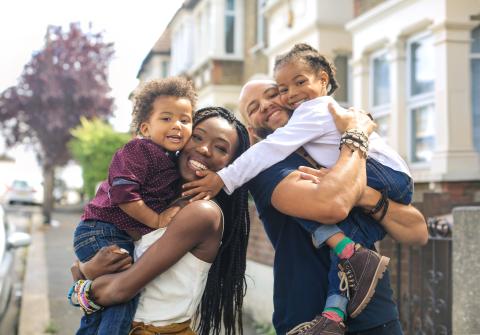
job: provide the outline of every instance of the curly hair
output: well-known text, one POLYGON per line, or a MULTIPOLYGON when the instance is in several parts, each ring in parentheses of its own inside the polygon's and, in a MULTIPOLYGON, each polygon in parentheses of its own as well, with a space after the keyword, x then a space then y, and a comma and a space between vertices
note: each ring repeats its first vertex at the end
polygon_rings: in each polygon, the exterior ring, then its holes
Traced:
MULTIPOLYGON (((247 246, 250 228, 250 222, 248 208, 248 191, 245 184, 228 196, 222 191, 216 196, 216 200, 222 209, 224 216, 224 231, 220 248, 215 260, 210 269, 205 289, 197 316, 199 320, 198 327, 198 335, 219 335, 222 321, 225 335, 236 334, 237 329, 243 335, 242 318, 242 311, 243 299, 246 289, 245 275, 247 246)), ((239 156, 249 148, 250 144, 247 130, 239 120, 235 117, 233 113, 222 107, 208 107, 196 111, 193 122, 194 127, 203 121, 213 117, 221 117, 235 127, 239 138, 239 145, 234 155, 233 160, 239 156)))
POLYGON ((331 95, 340 87, 335 77, 336 72, 336 68, 333 63, 315 49, 309 45, 304 43, 299 44, 295 44, 291 50, 286 53, 276 57, 274 67, 274 72, 276 71, 282 66, 291 62, 302 61, 308 65, 313 72, 317 74, 321 70, 325 71, 329 78, 329 86, 327 94, 331 95))
POLYGON ((169 96, 188 99, 192 106, 192 110, 194 110, 197 102, 197 95, 192 82, 183 77, 168 77, 170 78, 152 80, 144 83, 134 95, 134 104, 132 114, 132 122, 131 127, 138 135, 140 132, 140 125, 150 117, 155 99, 161 96, 169 96))

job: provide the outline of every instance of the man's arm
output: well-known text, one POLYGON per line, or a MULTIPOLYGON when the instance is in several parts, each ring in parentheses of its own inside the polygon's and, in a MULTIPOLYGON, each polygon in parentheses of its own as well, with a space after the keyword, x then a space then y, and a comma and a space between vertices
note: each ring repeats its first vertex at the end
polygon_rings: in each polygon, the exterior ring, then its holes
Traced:
MULTIPOLYGON (((428 241, 428 231, 425 219, 423 215, 416 208, 411 205, 403 205, 390 200, 389 201, 388 211, 380 223, 392 238, 401 243, 416 245, 425 245, 428 241)), ((381 193, 368 186, 357 205, 366 209, 372 209, 381 197, 381 193)), ((381 218, 381 211, 372 217, 377 220, 381 218)))
POLYGON ((360 198, 366 185, 366 161, 358 150, 352 152, 349 148, 343 146, 339 159, 335 165, 322 179, 315 183, 301 178, 301 172, 297 171, 291 173, 278 184, 274 190, 271 198, 272 204, 277 210, 287 215, 298 217, 315 221, 325 224, 335 224, 346 218, 351 210, 360 198))

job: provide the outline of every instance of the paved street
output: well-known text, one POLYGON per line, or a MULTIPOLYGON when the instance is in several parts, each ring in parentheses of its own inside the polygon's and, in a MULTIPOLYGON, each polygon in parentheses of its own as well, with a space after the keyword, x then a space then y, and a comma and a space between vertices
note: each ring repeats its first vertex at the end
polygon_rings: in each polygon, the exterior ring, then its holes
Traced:
MULTIPOLYGON (((41 223, 40 207, 33 207, 15 206, 7 208, 9 220, 22 230, 28 231, 30 225, 33 240, 28 255, 24 291, 20 330, 19 335, 32 335, 47 334, 70 335, 75 333, 81 314, 79 310, 68 305, 65 296, 71 281, 69 270, 70 265, 74 258, 73 248, 71 243, 74 228, 81 214, 79 210, 67 209, 58 209, 53 216, 53 225, 45 228, 41 223)), ((244 326, 246 335, 253 335, 257 334, 247 317, 244 326)))

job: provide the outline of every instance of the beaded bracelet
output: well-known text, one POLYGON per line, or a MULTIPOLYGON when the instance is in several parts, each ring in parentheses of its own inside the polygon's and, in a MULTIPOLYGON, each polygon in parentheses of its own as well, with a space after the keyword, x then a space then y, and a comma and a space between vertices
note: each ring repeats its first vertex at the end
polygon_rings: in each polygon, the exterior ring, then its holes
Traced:
POLYGON ((90 314, 103 309, 103 307, 96 304, 93 300, 89 295, 92 282, 91 280, 79 280, 75 282, 68 292, 67 297, 71 305, 82 308, 86 312, 84 313, 90 314))
POLYGON ((342 136, 340 141, 340 145, 339 150, 345 144, 352 152, 358 149, 365 159, 368 155, 368 151, 369 141, 367 135, 362 131, 358 129, 350 129, 345 132, 342 136))

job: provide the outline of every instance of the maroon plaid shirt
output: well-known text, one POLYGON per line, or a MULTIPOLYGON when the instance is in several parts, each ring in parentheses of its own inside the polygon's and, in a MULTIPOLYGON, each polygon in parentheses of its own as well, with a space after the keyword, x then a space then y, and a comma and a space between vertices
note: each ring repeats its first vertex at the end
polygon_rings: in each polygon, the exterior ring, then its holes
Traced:
POLYGON ((112 223, 122 230, 129 230, 145 234, 151 232, 153 229, 132 218, 120 209, 119 204, 140 200, 144 201, 148 207, 158 213, 162 212, 178 195, 180 177, 174 161, 164 149, 150 140, 144 139, 134 139, 116 152, 110 165, 108 179, 101 184, 93 200, 85 206, 82 220, 98 220, 112 223))

